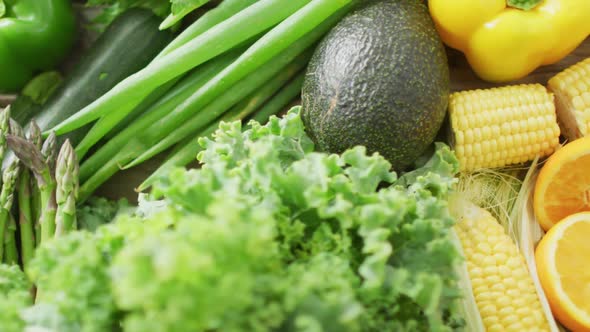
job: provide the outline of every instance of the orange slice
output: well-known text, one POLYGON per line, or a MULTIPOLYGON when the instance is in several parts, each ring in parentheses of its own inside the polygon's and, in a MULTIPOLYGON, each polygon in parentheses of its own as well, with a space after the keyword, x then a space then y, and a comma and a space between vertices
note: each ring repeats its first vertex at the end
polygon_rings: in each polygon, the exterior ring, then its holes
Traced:
POLYGON ((590 212, 583 212, 569 216, 552 228, 541 240, 536 250, 535 257, 539 278, 555 317, 566 327, 574 332, 590 332, 590 212))
POLYGON ((585 211, 590 211, 590 136, 570 142, 554 153, 547 161, 539 173, 534 192, 534 211, 537 219, 543 229, 548 230, 560 220, 574 213, 585 211))

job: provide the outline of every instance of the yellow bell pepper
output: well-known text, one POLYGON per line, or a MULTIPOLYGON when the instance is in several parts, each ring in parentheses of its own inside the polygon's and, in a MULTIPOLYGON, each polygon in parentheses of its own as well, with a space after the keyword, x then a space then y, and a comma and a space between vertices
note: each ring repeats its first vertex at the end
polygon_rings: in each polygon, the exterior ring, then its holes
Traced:
POLYGON ((556 63, 570 53, 590 35, 590 0, 429 0, 430 13, 445 44, 464 53, 469 63, 478 76, 486 81, 505 82, 523 78, 540 66, 556 63), (523 5, 518 9, 518 4, 523 5))

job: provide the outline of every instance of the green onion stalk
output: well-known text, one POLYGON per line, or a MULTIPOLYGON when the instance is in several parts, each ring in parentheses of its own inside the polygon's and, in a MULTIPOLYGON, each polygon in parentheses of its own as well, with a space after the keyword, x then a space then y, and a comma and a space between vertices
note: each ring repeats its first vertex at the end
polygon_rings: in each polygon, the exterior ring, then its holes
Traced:
POLYGON ((178 144, 161 166, 148 177, 136 190, 143 191, 147 189, 157 180, 169 172, 172 168, 185 166, 194 161, 197 155, 202 149, 198 141, 201 137, 208 137, 212 135, 218 127, 220 122, 230 122, 244 119, 253 113, 255 118, 265 121, 272 115, 277 113, 284 108, 299 95, 305 74, 304 69, 291 81, 283 87, 275 79, 266 84, 263 88, 257 91, 234 107, 222 116, 214 121, 206 128, 193 137, 189 137, 178 144), (281 88, 277 93, 277 88, 281 88))
MULTIPOLYGON (((57 126, 53 130, 59 135, 69 132, 100 118, 104 115, 118 113, 122 116, 132 111, 143 99, 160 86, 227 51, 278 24, 310 2, 312 0, 260 0, 224 21, 212 27, 202 34, 154 61, 142 70, 125 79, 104 95, 57 126)), ((347 3, 342 0, 319 0, 314 2, 323 2, 330 1, 338 3, 347 3)), ((295 37, 298 33, 295 26, 290 33, 295 37)), ((304 27, 302 34, 309 29, 304 27)), ((277 49, 281 49, 282 45, 277 45, 277 49)), ((102 137, 97 137, 96 142, 102 137)))
MULTIPOLYGON (((166 144, 173 144, 187 137, 198 133, 183 129, 182 136, 174 133, 182 124, 200 115, 202 123, 198 123, 193 119, 190 126, 205 128, 214 118, 228 109, 210 116, 203 112, 196 113, 215 101, 240 81, 253 77, 260 72, 270 71, 269 64, 281 62, 286 65, 304 51, 313 45, 333 27, 353 6, 353 1, 321 0, 310 3, 276 26, 262 37, 237 59, 207 82, 179 104, 165 112, 158 110, 144 114, 129 127, 110 140, 82 164, 80 170, 80 200, 82 201, 111 176, 118 171, 120 166, 125 166, 127 162, 135 160, 139 155, 129 156, 134 153, 144 152, 163 137, 173 135, 172 139, 167 139, 166 144), (136 152, 131 151, 121 152, 121 147, 131 140, 135 140, 134 146, 139 148, 136 152), (148 139, 138 140, 138 138, 149 130, 148 139), (117 159, 117 155, 128 158, 124 160, 117 159), (152 129, 159 132, 151 132, 152 129)), ((92 116, 81 114, 80 118, 92 119, 92 116)), ((72 119, 73 123, 79 120, 72 119)))

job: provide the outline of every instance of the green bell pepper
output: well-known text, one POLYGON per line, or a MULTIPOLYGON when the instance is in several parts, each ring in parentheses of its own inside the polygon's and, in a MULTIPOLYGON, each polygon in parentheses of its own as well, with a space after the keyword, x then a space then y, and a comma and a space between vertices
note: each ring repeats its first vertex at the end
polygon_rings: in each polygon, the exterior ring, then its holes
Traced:
POLYGON ((31 79, 36 72, 52 69, 66 56, 72 46, 76 36, 76 23, 75 14, 69 0, 0 0, 0 92, 17 92, 31 79))

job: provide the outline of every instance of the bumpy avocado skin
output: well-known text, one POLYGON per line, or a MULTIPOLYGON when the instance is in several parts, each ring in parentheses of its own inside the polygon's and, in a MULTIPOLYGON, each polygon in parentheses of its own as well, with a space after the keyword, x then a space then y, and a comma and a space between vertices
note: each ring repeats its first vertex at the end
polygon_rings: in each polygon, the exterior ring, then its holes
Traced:
POLYGON ((392 163, 394 170, 404 170, 416 160, 433 141, 443 122, 447 108, 450 82, 446 53, 425 5, 419 0, 386 0, 369 2, 346 17, 327 35, 317 48, 308 68, 302 92, 302 118, 308 133, 320 150, 337 153, 357 145, 365 145, 369 152, 378 152, 392 163))

